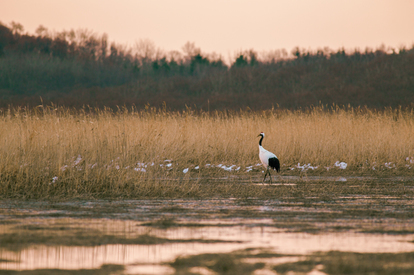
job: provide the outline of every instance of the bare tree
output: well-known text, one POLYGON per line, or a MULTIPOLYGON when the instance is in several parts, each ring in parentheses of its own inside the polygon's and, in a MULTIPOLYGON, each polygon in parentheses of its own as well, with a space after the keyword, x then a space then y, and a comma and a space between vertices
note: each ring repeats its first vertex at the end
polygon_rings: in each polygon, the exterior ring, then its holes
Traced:
POLYGON ((148 63, 153 61, 161 57, 162 53, 161 49, 157 49, 154 42, 148 39, 140 39, 139 41, 134 44, 133 50, 138 59, 143 63, 148 63))
POLYGON ((39 25, 37 29, 36 28, 35 33, 39 36, 43 37, 48 36, 48 29, 42 25, 39 25))
POLYGON ((23 33, 24 29, 23 25, 19 23, 17 23, 13 21, 12 21, 10 25, 11 25, 11 28, 14 35, 21 35, 23 33))
POLYGON ((201 55, 201 49, 196 47, 194 42, 187 42, 182 48, 183 53, 184 51, 185 57, 185 61, 190 61, 192 57, 197 55, 199 54, 201 55))

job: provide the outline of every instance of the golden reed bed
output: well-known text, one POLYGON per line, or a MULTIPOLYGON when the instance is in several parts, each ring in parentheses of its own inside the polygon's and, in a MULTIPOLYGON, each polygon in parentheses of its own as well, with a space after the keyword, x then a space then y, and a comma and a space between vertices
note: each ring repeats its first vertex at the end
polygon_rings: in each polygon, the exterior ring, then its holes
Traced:
POLYGON ((57 185, 69 185, 81 193, 104 193, 117 192, 117 188, 128 183, 134 185, 150 180, 161 179, 173 180, 225 174, 256 176, 263 170, 258 165, 258 135, 262 130, 266 135, 262 145, 277 155, 282 165, 282 175, 296 174, 298 164, 310 164, 316 169, 311 173, 333 173, 339 169, 333 164, 338 161, 347 163, 347 168, 341 172, 358 173, 382 173, 407 174, 414 170, 414 110, 389 109, 378 111, 361 108, 318 107, 303 111, 271 110, 260 112, 243 111, 237 112, 196 112, 189 109, 182 112, 169 112, 147 108, 142 111, 121 109, 117 112, 106 110, 75 110, 41 106, 31 110, 5 110, 0 117, 0 170, 1 176, 0 191, 7 197, 19 194, 43 193, 57 185))

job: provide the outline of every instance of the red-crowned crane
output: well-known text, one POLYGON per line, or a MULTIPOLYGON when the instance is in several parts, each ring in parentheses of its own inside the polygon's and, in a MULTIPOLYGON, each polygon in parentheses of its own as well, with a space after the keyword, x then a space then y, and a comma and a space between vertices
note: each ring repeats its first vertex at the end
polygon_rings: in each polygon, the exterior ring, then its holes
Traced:
POLYGON ((262 147, 262 142, 265 135, 262 131, 257 137, 261 136, 261 138, 259 142, 259 157, 261 162, 265 168, 266 170, 263 182, 265 181, 267 174, 269 174, 270 178, 270 183, 272 183, 272 178, 270 172, 270 168, 276 170, 278 173, 280 170, 280 164, 279 160, 276 155, 271 152, 268 151, 262 147))

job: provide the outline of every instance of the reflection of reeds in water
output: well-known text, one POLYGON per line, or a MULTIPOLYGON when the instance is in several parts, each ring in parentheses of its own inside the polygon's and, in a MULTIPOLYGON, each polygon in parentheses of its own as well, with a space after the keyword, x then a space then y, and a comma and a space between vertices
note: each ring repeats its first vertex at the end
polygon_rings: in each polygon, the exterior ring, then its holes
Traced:
POLYGON ((76 192, 101 194, 116 191, 117 186, 166 176, 170 179, 184 178, 192 173, 211 175, 215 171, 223 173, 223 169, 205 169, 206 164, 221 164, 245 167, 259 163, 257 134, 263 131, 267 134, 262 145, 276 154, 283 164, 289 166, 299 163, 311 163, 321 167, 330 166, 338 160, 348 163, 347 170, 358 171, 364 169, 372 171, 372 167, 379 167, 390 162, 399 170, 408 170, 406 158, 414 155, 414 115, 412 111, 396 110, 374 111, 365 109, 317 108, 306 111, 294 111, 272 110, 256 113, 245 111, 234 113, 197 113, 190 110, 175 113, 153 110, 138 111, 124 110, 115 113, 109 110, 91 112, 45 107, 36 111, 9 110, 0 117, 0 155, 1 189, 10 195, 24 185, 27 193, 49 191, 55 183, 77 185, 76 192), (190 168, 191 173, 183 174, 184 168, 190 168), (172 165, 167 166, 166 160, 172 160, 172 165))

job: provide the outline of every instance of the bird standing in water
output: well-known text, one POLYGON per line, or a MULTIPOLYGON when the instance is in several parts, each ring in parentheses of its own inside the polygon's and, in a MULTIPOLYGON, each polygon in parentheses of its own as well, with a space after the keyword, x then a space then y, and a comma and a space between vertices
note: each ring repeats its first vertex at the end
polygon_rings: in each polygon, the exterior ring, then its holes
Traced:
POLYGON ((270 172, 270 168, 276 170, 278 173, 280 170, 280 164, 279 160, 276 155, 271 152, 268 151, 262 147, 262 142, 264 138, 265 135, 262 131, 257 137, 261 136, 261 138, 259 142, 259 156, 261 163, 262 163, 266 170, 263 182, 265 181, 267 174, 269 174, 270 178, 270 183, 272 183, 272 178, 270 172))

